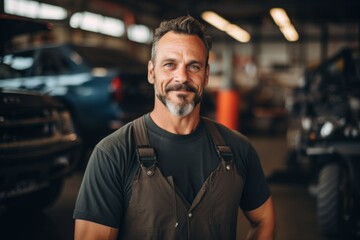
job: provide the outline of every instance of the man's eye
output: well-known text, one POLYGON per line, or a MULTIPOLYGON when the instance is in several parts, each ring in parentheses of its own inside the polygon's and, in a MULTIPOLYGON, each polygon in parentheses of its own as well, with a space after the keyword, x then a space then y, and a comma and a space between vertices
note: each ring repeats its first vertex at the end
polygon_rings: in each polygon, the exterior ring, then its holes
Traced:
POLYGON ((173 63, 165 63, 164 66, 166 68, 174 68, 175 64, 173 63))
POLYGON ((198 65, 190 65, 189 68, 191 71, 196 72, 200 71, 201 67, 198 65))

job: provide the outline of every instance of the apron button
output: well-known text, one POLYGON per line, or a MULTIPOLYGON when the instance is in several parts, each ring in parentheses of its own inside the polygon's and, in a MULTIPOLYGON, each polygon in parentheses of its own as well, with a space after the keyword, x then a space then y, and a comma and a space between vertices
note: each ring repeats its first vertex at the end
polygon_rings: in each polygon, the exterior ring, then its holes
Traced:
POLYGON ((189 213, 188 216, 190 219, 192 217, 192 213, 189 213))
POLYGON ((146 172, 148 176, 152 176, 154 173, 154 171, 150 170, 149 170, 146 172))
POLYGON ((226 165, 226 170, 230 170, 231 168, 231 166, 230 165, 226 165))

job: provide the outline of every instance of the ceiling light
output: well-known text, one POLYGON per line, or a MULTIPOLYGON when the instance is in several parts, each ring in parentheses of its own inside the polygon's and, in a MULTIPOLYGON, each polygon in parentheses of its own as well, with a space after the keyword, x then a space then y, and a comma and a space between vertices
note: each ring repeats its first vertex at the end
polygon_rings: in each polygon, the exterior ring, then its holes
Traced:
POLYGON ((225 31, 225 29, 230 23, 226 20, 217 14, 213 12, 209 11, 207 11, 202 14, 202 18, 209 23, 215 27, 222 31, 225 31))
POLYGON ((70 19, 70 26, 73 28, 79 28, 84 30, 89 31, 100 33, 111 36, 118 37, 122 36, 125 31, 125 26, 123 21, 114 18, 102 16, 102 15, 89 12, 77 12, 72 15, 70 19))
POLYGON ((290 21, 290 20, 284 9, 280 8, 274 8, 270 10, 270 13, 273 19, 278 26, 281 27, 287 26, 291 24, 290 21))
POLYGON ((149 43, 152 39, 152 33, 150 29, 146 26, 144 25, 132 24, 127 27, 127 35, 129 39, 129 40, 141 43, 149 43))
POLYGON ((219 15, 211 11, 207 11, 201 14, 202 18, 209 23, 220 30, 225 32, 229 35, 235 39, 240 42, 246 42, 250 41, 250 34, 246 31, 240 27, 227 21, 227 20, 223 18, 219 15))
POLYGON ((249 42, 250 40, 250 34, 238 26, 234 24, 231 24, 227 26, 225 30, 230 36, 237 40, 241 42, 249 42))
POLYGON ((299 38, 299 36, 295 28, 292 24, 289 18, 284 9, 280 8, 273 8, 270 10, 270 14, 284 36, 288 41, 297 41, 299 38))
POLYGON ((291 42, 296 41, 299 39, 299 36, 297 32, 293 26, 291 25, 289 26, 281 27, 280 30, 283 34, 286 39, 291 42))
POLYGON ((10 14, 32 18, 37 19, 44 19, 61 20, 66 19, 67 15, 67 11, 63 8, 58 6, 42 3, 36 1, 20 0, 4 0, 4 12, 10 14))
POLYGON ((121 20, 109 17, 104 17, 103 22, 102 28, 99 31, 100 33, 116 37, 119 37, 123 35, 125 31, 125 27, 123 21, 121 21, 121 20))

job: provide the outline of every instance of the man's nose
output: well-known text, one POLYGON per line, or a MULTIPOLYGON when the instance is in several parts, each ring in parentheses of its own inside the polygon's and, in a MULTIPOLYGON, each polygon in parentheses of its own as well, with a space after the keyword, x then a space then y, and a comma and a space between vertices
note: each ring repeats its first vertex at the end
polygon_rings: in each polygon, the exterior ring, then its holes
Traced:
POLYGON ((175 76, 174 77, 175 81, 182 83, 187 81, 188 79, 188 75, 187 70, 185 66, 183 67, 182 65, 181 67, 179 66, 175 72, 175 76))

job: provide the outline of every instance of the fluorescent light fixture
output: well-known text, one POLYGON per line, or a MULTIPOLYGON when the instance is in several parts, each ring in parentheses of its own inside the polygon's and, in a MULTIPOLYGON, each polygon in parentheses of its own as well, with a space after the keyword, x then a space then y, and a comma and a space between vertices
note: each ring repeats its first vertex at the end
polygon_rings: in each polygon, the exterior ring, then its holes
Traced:
POLYGON ((284 9, 280 8, 274 8, 270 10, 270 13, 272 17, 275 22, 279 27, 283 27, 286 26, 291 25, 291 24, 290 20, 284 9))
POLYGON ((101 15, 89 12, 84 12, 82 16, 82 20, 80 26, 81 29, 94 32, 99 32, 99 30, 101 27, 103 20, 103 16, 101 15))
POLYGON ((82 22, 82 18, 83 14, 78 12, 77 12, 73 14, 70 19, 69 23, 72 28, 80 28, 81 22, 82 22))
POLYGON ((207 11, 203 13, 202 14, 202 18, 209 23, 215 27, 222 31, 225 31, 225 29, 230 23, 226 20, 217 14, 211 11, 207 11))
POLYGON ((219 15, 214 12, 210 11, 207 11, 202 13, 202 18, 209 23, 220 30, 225 32, 229 35, 235 39, 240 42, 249 42, 251 37, 249 33, 240 27, 227 21, 227 20, 223 18, 219 15))
POLYGON ((61 20, 66 19, 67 15, 67 11, 63 8, 58 6, 42 3, 36 1, 20 0, 4 0, 4 9, 5 13, 21 16, 37 19, 42 19, 61 20))
POLYGON ((67 12, 64 8, 48 4, 42 3, 41 3, 38 17, 40 18, 47 19, 56 19, 61 20, 66 18, 67 16, 67 12))
POLYGON ((104 17, 103 21, 103 25, 100 30, 101 33, 112 36, 118 37, 123 35, 125 31, 124 23, 121 20, 113 18, 108 17, 104 17))
POLYGON ((127 31, 128 38, 129 40, 141 43, 146 43, 150 42, 152 38, 152 34, 150 30, 147 26, 143 25, 142 25, 133 24, 128 26, 127 31))
POLYGON ((234 24, 231 24, 227 26, 225 30, 227 34, 234 38, 235 39, 240 42, 249 42, 251 37, 250 38, 250 34, 238 26, 234 24))
POLYGON ((280 30, 283 34, 286 39, 291 42, 296 41, 299 39, 299 36, 297 32, 293 26, 291 25, 289 26, 281 27, 280 30))
POLYGON ((284 9, 280 8, 273 8, 270 10, 270 14, 284 36, 288 41, 297 41, 299 38, 299 36, 295 28, 292 24, 289 18, 284 9))
POLYGON ((102 16, 102 15, 89 12, 77 12, 72 15, 70 19, 70 26, 73 28, 79 28, 83 30, 94 32, 116 37, 120 37, 125 33, 125 29, 124 22, 118 19, 102 16))

